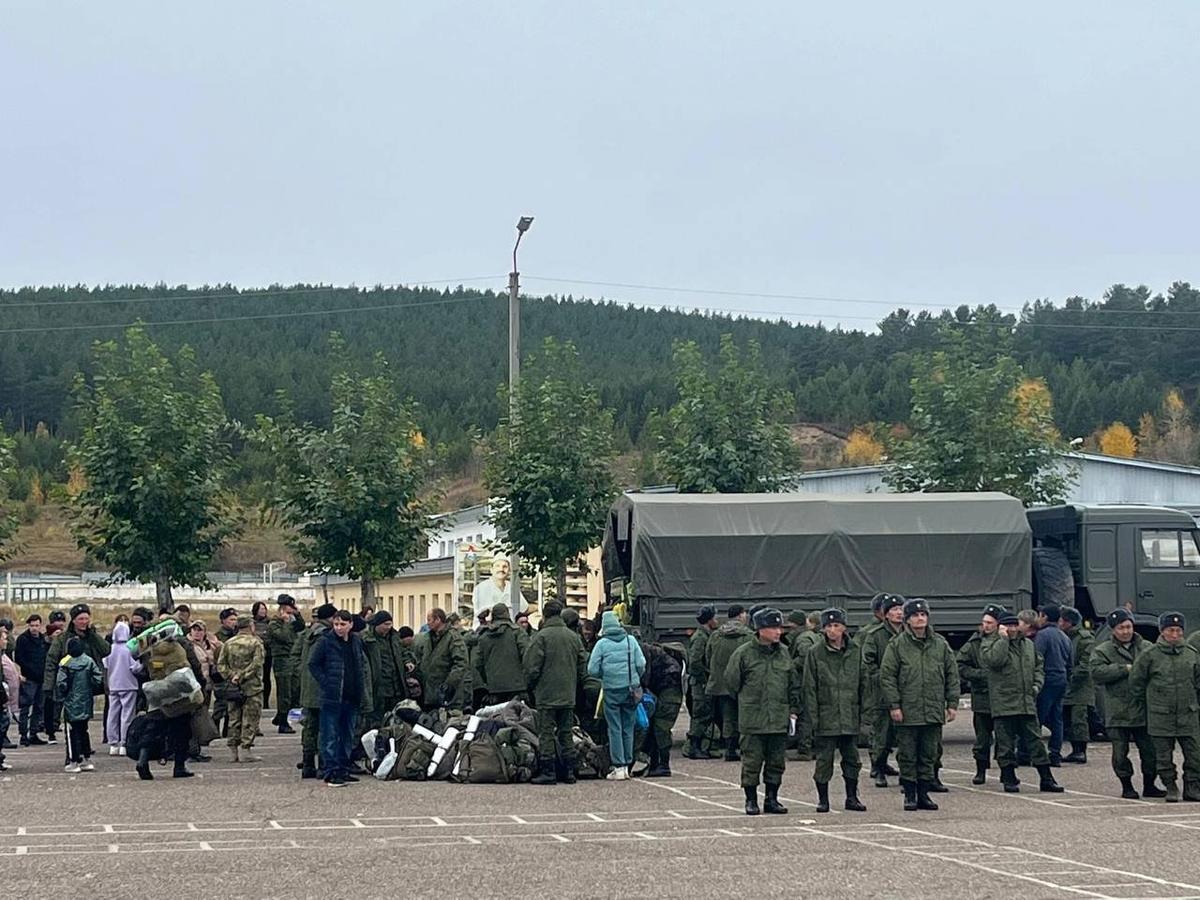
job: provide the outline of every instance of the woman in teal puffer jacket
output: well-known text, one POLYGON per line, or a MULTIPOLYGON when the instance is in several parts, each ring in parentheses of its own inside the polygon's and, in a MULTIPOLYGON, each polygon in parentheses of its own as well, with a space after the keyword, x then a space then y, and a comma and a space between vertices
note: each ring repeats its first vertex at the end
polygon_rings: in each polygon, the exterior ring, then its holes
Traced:
POLYGON ((629 768, 633 760, 633 740, 636 717, 636 704, 631 696, 631 689, 638 686, 646 666, 645 657, 637 641, 625 631, 614 612, 605 612, 602 617, 602 633, 589 658, 588 671, 591 676, 600 678, 603 686, 605 719, 608 727, 610 759, 615 770, 607 776, 610 780, 623 780, 629 777, 629 768))

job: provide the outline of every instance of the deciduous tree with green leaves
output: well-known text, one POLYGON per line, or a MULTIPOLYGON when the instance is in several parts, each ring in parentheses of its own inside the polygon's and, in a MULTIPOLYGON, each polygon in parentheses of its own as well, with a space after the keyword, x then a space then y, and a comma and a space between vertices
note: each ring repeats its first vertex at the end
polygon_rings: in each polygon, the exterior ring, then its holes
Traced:
POLYGON ((1061 503, 1076 475, 1062 466, 1060 454, 1067 448, 1053 423, 1051 397, 1043 382, 1027 378, 1019 364, 999 347, 983 348, 973 333, 950 327, 943 333, 941 350, 915 358, 912 385, 911 437, 892 445, 883 481, 897 492, 1002 491, 1020 499, 1025 505, 1061 503))
POLYGON ((793 403, 787 392, 772 385, 761 362, 759 347, 753 340, 741 352, 730 334, 721 336, 718 363, 714 372, 695 342, 677 342, 674 347, 675 376, 679 400, 657 423, 657 468, 683 492, 704 493, 751 493, 783 490, 799 464, 786 422, 793 403))
MULTIPOLYGON (((332 415, 328 429, 297 421, 285 396, 280 398, 285 413, 277 417, 258 416, 255 438, 275 461, 270 488, 271 504, 281 521, 292 530, 291 547, 316 570, 360 580, 363 605, 374 603, 376 581, 391 577, 426 555, 432 515, 437 509, 437 497, 432 485, 433 455, 417 423, 416 405, 403 394, 384 357, 380 353, 365 372, 347 364, 332 374, 332 415)), ((346 360, 350 356, 336 334, 333 339, 335 356, 346 360)))
POLYGON ((74 534, 81 548, 112 572, 108 583, 129 580, 155 584, 159 609, 173 611, 172 586, 213 587, 206 575, 216 551, 239 530, 239 516, 225 485, 230 469, 230 427, 215 379, 198 365, 195 353, 185 346, 170 360, 138 325, 126 331, 123 342, 109 341, 94 345, 94 373, 91 379, 76 378, 75 395, 81 434, 69 453, 82 476, 83 487, 72 497, 74 534))
POLYGON ((614 454, 612 413, 602 407, 597 390, 584 379, 575 345, 547 338, 540 354, 533 356, 525 366, 512 409, 506 391, 502 399, 509 412, 488 443, 485 479, 489 494, 494 497, 490 521, 497 526, 500 547, 506 552, 516 552, 523 561, 554 575, 558 598, 566 597, 566 567, 600 540, 607 511, 618 490, 611 469, 614 454))
POLYGON ((10 542, 19 525, 19 519, 10 498, 10 484, 17 475, 14 453, 14 442, 0 425, 0 561, 7 559, 12 553, 14 549, 10 542))

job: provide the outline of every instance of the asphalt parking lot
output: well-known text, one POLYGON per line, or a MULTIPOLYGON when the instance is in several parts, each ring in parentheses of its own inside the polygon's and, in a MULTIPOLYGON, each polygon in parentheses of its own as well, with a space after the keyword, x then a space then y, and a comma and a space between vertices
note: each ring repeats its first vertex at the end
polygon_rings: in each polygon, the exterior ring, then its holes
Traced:
POLYGON ((1003 795, 992 771, 986 786, 971 786, 969 713, 948 728, 943 779, 951 788, 937 812, 904 813, 899 790, 861 786, 867 813, 840 812, 841 780, 831 788, 835 812, 815 815, 810 763, 789 763, 783 793, 790 815, 749 818, 742 813, 737 764, 674 759, 674 778, 617 783, 582 781, 573 787, 485 786, 372 781, 336 790, 297 777, 298 737, 270 735, 260 740, 263 763, 234 766, 224 747, 213 746, 214 762, 194 766, 200 777, 173 781, 167 766, 149 784, 137 780, 131 760, 98 756, 96 772, 69 776, 62 771, 61 746, 10 751, 13 768, 0 782, 0 885, 13 897, 204 897, 510 896, 602 897, 653 891, 657 896, 779 895, 786 891, 821 897, 1200 898, 1200 804, 1120 800, 1108 763, 1108 744, 1092 745, 1090 765, 1056 769, 1066 794, 1040 795, 1034 771, 1023 770, 1023 794, 1003 795))

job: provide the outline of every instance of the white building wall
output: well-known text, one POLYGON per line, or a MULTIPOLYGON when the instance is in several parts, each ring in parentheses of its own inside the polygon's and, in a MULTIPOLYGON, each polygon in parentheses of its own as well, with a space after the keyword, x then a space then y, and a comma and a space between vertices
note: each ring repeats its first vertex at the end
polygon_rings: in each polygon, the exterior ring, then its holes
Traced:
POLYGON ((437 520, 443 527, 431 536, 428 546, 428 558, 452 556, 457 544, 472 544, 478 549, 496 538, 496 528, 483 520, 489 510, 485 504, 466 508, 437 518, 437 520))

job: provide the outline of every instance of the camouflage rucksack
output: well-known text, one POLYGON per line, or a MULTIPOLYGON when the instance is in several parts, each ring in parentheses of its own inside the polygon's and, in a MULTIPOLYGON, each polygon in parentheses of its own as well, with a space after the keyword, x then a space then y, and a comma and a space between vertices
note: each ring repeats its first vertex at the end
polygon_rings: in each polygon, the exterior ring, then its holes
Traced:
POLYGON ((597 778, 604 778, 612 770, 612 766, 607 747, 597 743, 584 731, 577 726, 572 732, 577 761, 577 773, 584 777, 593 774, 597 778))
POLYGON ((538 770, 538 750, 536 738, 531 737, 526 730, 518 726, 511 726, 500 729, 495 736, 495 740, 508 773, 510 782, 528 782, 538 770))
POLYGON ((404 780, 423 781, 427 779, 427 770, 436 748, 433 742, 417 734, 411 734, 400 748, 393 777, 404 780))

